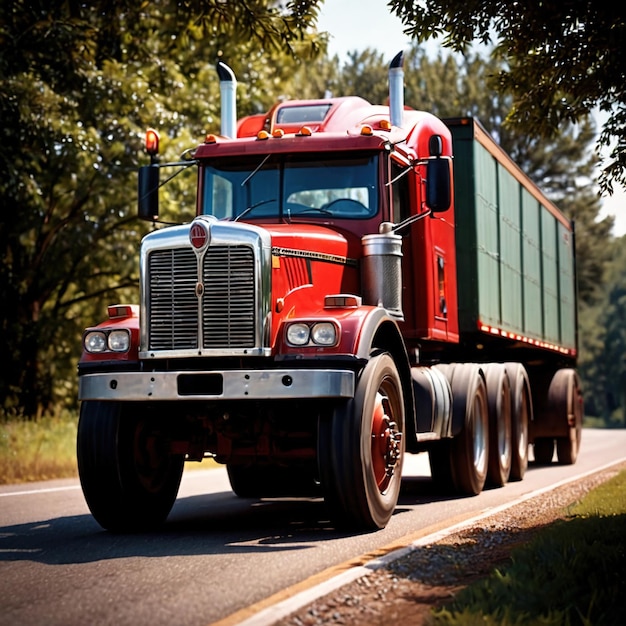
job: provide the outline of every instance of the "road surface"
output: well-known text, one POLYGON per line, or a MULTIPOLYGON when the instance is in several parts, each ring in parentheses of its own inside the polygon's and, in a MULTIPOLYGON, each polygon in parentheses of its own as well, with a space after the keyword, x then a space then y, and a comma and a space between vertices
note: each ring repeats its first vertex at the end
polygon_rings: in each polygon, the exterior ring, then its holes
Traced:
POLYGON ((433 492, 425 455, 409 456, 398 509, 386 529, 374 533, 350 534, 336 531, 329 523, 321 499, 241 500, 231 492, 224 469, 186 471, 177 501, 164 528, 151 534, 116 535, 103 531, 90 515, 76 479, 0 487, 0 625, 22 626, 38 624, 69 626, 90 623, 101 625, 208 625, 322 572, 338 572, 342 566, 364 563, 391 546, 406 545, 417 537, 477 515, 528 493, 626 459, 626 430, 585 430, 578 462, 573 466, 535 467, 531 464, 524 480, 468 498, 442 498, 433 492))

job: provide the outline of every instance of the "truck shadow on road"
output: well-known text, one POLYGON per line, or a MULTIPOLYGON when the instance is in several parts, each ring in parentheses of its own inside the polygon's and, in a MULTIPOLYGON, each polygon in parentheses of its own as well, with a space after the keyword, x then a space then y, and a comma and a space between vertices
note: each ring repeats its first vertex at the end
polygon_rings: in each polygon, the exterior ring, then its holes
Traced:
MULTIPOLYGON (((304 550, 311 549, 321 542, 336 541, 355 536, 359 533, 337 530, 330 520, 322 498, 282 498, 257 500, 237 498, 230 490, 211 494, 181 497, 177 500, 165 524, 155 531, 135 534, 115 534, 103 530, 90 514, 61 517, 25 524, 0 527, 0 562, 31 561, 52 565, 85 563, 133 557, 208 556, 212 554, 228 554, 304 550)), ((395 517, 414 510, 416 506, 441 501, 458 500, 460 496, 439 494, 430 478, 412 476, 404 479, 395 517)))

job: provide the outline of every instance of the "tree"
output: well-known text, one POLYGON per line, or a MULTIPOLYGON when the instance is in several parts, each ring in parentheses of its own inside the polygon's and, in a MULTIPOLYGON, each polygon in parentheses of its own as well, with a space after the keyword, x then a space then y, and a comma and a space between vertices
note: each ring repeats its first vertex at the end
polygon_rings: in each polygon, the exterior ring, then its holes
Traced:
POLYGON ((443 44, 456 51, 466 51, 472 43, 495 44, 493 55, 507 63, 491 83, 502 92, 513 95, 513 106, 506 120, 533 136, 554 136, 564 124, 577 122, 588 116, 596 107, 610 114, 601 132, 599 146, 612 146, 609 163, 605 165, 600 184, 602 189, 612 193, 613 182, 626 187, 626 56, 622 53, 626 34, 626 14, 619 3, 601 3, 590 0, 511 2, 479 2, 475 0, 442 1, 438 0, 389 0, 388 5, 406 27, 404 32, 422 42, 432 37, 444 35, 443 44))
POLYGON ((585 407, 586 413, 601 419, 604 424, 614 427, 624 427, 626 423, 626 328, 623 323, 626 318, 626 236, 612 242, 607 246, 612 253, 607 275, 606 287, 594 304, 582 307, 580 317, 581 348, 580 370, 585 383, 585 407))
MULTIPOLYGON (((220 55, 242 67, 240 97, 243 113, 254 110, 258 102, 272 97, 266 85, 276 85, 295 63, 294 56, 315 53, 324 42, 310 35, 320 0, 298 0, 281 7, 269 0, 155 0, 147 4, 122 0, 81 3, 58 0, 18 0, 0 5, 0 118, 2 122, 0 149, 0 195, 5 212, 0 227, 0 360, 3 365, 0 392, 3 408, 33 417, 72 390, 81 327, 102 317, 105 303, 128 298, 137 285, 137 253, 139 240, 146 227, 136 221, 136 169, 143 156, 141 141, 146 126, 164 127, 163 148, 174 160, 186 148, 198 143, 207 131, 219 130, 214 120, 219 119, 219 88, 214 66, 220 55), (268 63, 253 63, 262 54, 268 63)), ((179 204, 193 204, 186 186, 173 184, 167 188, 167 200, 179 204)))

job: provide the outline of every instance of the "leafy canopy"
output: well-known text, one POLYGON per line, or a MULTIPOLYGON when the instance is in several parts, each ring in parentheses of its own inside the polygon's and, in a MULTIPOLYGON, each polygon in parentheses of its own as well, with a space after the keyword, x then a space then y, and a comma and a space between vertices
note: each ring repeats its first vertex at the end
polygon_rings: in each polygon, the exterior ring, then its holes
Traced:
POLYGON ((514 103, 506 121, 518 125, 532 135, 550 136, 557 133, 563 122, 578 122, 597 108, 608 115, 599 138, 599 146, 611 146, 609 162, 605 162, 600 184, 605 191, 612 192, 614 182, 626 187, 626 56, 623 51, 626 38, 626 14, 620 2, 598 2, 594 0, 533 0, 526 2, 511 2, 472 0, 389 0, 388 5, 400 18, 405 26, 405 33, 422 41, 444 35, 443 45, 457 51, 464 51, 473 43, 494 44, 493 54, 507 62, 508 67, 498 72, 496 84, 500 90, 512 94, 514 103))

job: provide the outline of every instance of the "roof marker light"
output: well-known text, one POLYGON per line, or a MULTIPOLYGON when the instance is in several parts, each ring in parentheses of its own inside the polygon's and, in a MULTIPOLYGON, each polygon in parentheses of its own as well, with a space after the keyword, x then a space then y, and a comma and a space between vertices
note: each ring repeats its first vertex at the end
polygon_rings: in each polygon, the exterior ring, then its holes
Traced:
POLYGON ((311 136, 312 134, 312 130, 307 126, 302 126, 297 134, 299 136, 311 136))
POLYGON ((137 305, 123 304, 119 304, 117 305, 110 305, 107 310, 109 319, 123 318, 132 317, 138 317, 139 308, 137 305))
POLYGON ((350 294, 334 294, 332 295, 326 295, 324 299, 324 308, 356 308, 361 306, 362 302, 361 297, 350 294))
POLYGON ((159 134, 155 129, 150 128, 146 130, 145 143, 145 148, 147 153, 151 156, 157 156, 159 149, 159 143, 160 139, 159 134))
POLYGON ((272 135, 275 138, 282 138, 284 135, 284 130, 279 128, 273 130, 272 135))
POLYGON ((257 140, 266 140, 270 137, 269 133, 265 130, 260 130, 257 134, 257 140))
POLYGON ((364 136, 369 136, 373 135, 373 130, 371 126, 366 124, 367 125, 363 125, 361 129, 360 134, 364 136))
POLYGON ((391 130, 392 126, 390 121, 386 119, 382 119, 379 125, 381 130, 385 130, 387 131, 391 130))
POLYGON ((207 134, 205 138, 205 144, 213 144, 217 143, 217 137, 213 134, 207 134))

